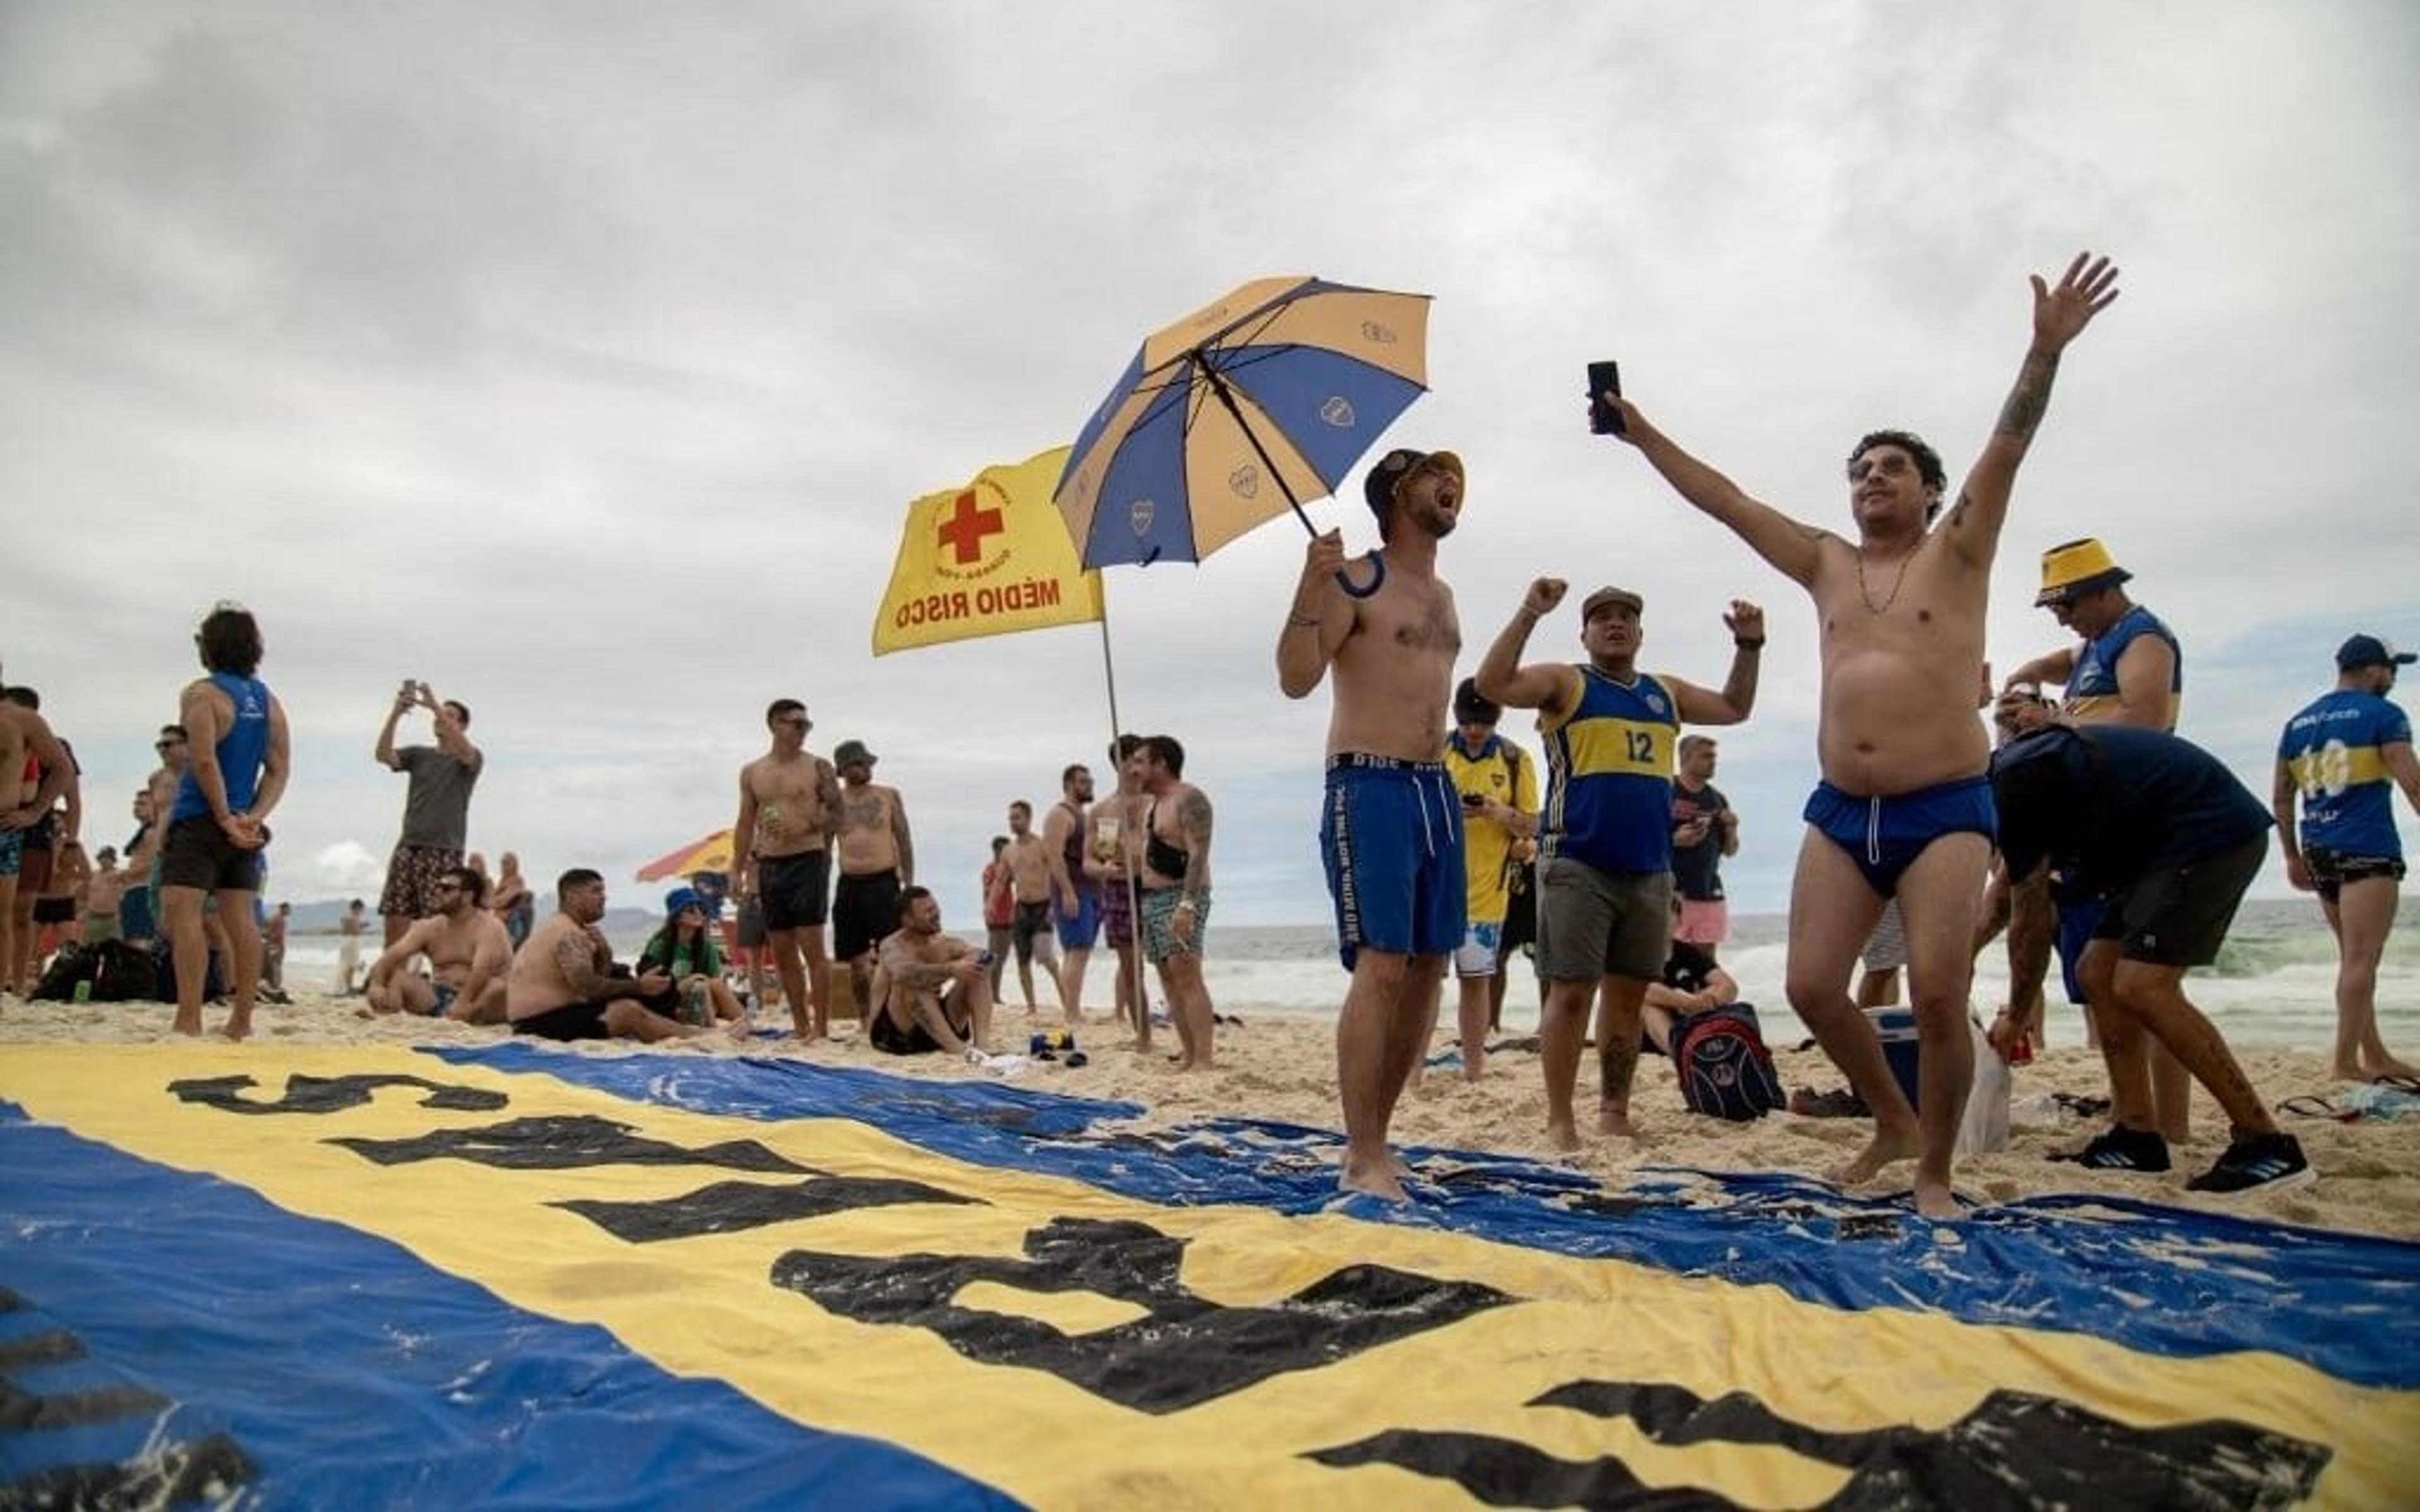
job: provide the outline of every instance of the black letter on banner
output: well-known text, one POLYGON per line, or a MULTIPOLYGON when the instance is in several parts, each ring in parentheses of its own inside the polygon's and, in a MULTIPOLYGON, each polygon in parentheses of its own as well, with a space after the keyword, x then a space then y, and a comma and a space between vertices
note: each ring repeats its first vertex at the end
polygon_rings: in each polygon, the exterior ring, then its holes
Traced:
POLYGON ((183 1102, 207 1104, 227 1112, 244 1114, 297 1113, 330 1114, 370 1103, 375 1089, 394 1086, 419 1087, 431 1094, 421 1101, 422 1107, 463 1111, 492 1111, 506 1106, 507 1097, 495 1091, 401 1075, 349 1075, 331 1078, 298 1073, 289 1074, 284 1098, 277 1103, 259 1103, 243 1099, 238 1094, 257 1085, 250 1075, 239 1074, 214 1078, 179 1080, 166 1088, 183 1102))
POLYGON ((1179 1411, 1285 1373, 1331 1364, 1379 1345, 1444 1326, 1516 1299, 1479 1284, 1440 1280, 1370 1264, 1349 1266, 1280 1302, 1255 1307, 1225 1307, 1200 1299, 1178 1281, 1184 1243, 1140 1223, 1060 1218, 1026 1236, 1027 1261, 964 1256, 861 1257, 792 1250, 774 1264, 772 1280, 854 1321, 926 1327, 962 1354, 980 1363, 1041 1369, 1124 1406, 1156 1413, 1179 1411), (952 1297, 976 1280, 1044 1293, 1093 1292, 1139 1306, 1146 1317, 1075 1337, 1039 1320, 956 1305, 952 1297))
MULTIPOLYGON (((1929 1505, 1981 1507, 2109 1504, 2134 1507, 2286 1508, 2306 1498, 2332 1455, 2327 1447, 2226 1420, 2149 1429, 2129 1427, 2066 1401, 2015 1391, 1993 1391, 1962 1420, 1938 1432, 1898 1425, 1853 1434, 1814 1428, 1782 1418, 1743 1392, 1708 1402, 1679 1385, 1583 1381, 1554 1389, 1527 1404, 1628 1418, 1659 1445, 1774 1445, 1854 1473, 1824 1508, 1829 1512, 1929 1505)), ((1518 1442, 1472 1434, 1394 1430, 1305 1457, 1339 1468, 1379 1463, 1453 1482, 1496 1506, 1626 1506, 1641 1500, 1714 1508, 1735 1504, 1699 1487, 1648 1488, 1613 1457, 1579 1464, 1553 1458, 1518 1442)))
MULTIPOLYGON (((155 1438, 175 1402, 132 1383, 102 1383, 82 1391, 44 1396, 25 1390, 9 1378, 18 1372, 85 1359, 85 1346, 72 1333, 54 1329, 0 1342, 0 1431, 12 1435, 75 1427, 78 1443, 88 1446, 108 1444, 107 1425, 121 1421, 125 1460, 62 1464, 0 1482, 0 1507, 125 1507, 228 1502, 236 1488, 254 1477, 255 1468, 231 1439, 216 1433, 194 1443, 158 1443, 155 1438)), ((30 1304, 15 1293, 0 1288, 0 1314, 26 1310, 30 1304)))
POLYGON ((721 1182, 675 1198, 647 1202, 575 1199, 552 1204, 582 1215, 626 1242, 644 1243, 713 1233, 733 1232, 845 1211, 906 1204, 988 1205, 973 1198, 909 1180, 814 1176, 804 1181, 781 1185, 738 1181, 721 1182))
POLYGON ((479 1129, 436 1131, 410 1139, 339 1138, 329 1141, 383 1165, 441 1159, 458 1159, 507 1169, 558 1169, 614 1165, 700 1165, 747 1171, 809 1173, 754 1140, 729 1141, 693 1150, 633 1134, 630 1126, 590 1116, 551 1116, 520 1119, 479 1129))

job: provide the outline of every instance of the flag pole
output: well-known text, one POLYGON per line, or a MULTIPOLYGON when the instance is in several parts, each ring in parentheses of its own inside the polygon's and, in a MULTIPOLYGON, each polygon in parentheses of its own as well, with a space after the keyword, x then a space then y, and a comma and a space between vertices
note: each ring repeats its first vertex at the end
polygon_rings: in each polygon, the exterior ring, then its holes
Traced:
MULTIPOLYGON (((1137 1047, 1147 1051, 1150 1047, 1151 1011, 1144 982, 1141 918, 1137 879, 1131 866, 1125 864, 1128 838, 1124 830, 1128 818, 1122 814, 1119 841, 1122 876, 1114 881, 1127 890, 1130 945, 1134 966, 1129 998, 1136 1015, 1137 1047)), ((1110 635, 1108 574, 1100 574, 1101 616, 1098 622, 1111 738, 1107 747, 1115 768, 1115 789, 1123 808, 1125 796, 1123 761, 1118 758, 1118 740, 1124 730, 1118 708, 1110 635)), ((1111 940, 1111 952, 1121 975, 1125 971, 1125 962, 1111 940)))

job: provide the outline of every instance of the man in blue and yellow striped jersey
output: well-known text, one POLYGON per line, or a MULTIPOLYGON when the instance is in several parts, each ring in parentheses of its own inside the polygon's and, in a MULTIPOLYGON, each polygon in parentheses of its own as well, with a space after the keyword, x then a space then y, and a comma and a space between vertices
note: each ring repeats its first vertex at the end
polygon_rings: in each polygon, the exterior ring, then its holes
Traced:
POLYGON ((1603 994, 1596 1029, 1601 1071, 1600 1132, 1632 1136, 1629 1105, 1646 985, 1659 978, 1668 949, 1671 883, 1671 789, 1680 724, 1729 725, 1745 720, 1753 705, 1765 625, 1761 608, 1735 599, 1724 618, 1737 647, 1728 680, 1719 692, 1637 669, 1644 601, 1627 589, 1599 588, 1582 605, 1583 664, 1518 664, 1533 626, 1565 597, 1566 582, 1541 577, 1482 658, 1475 677, 1480 693, 1505 705, 1537 709, 1549 776, 1542 821, 1537 964, 1547 988, 1541 1032, 1550 1141, 1564 1150, 1578 1148, 1572 1105, 1580 1048, 1591 998, 1603 994))
POLYGON ((2405 868, 2392 809, 2390 784, 2400 787, 2409 802, 2420 809, 2420 760, 2414 757, 2409 716, 2384 696, 2396 686, 2397 668, 2418 659, 2368 634, 2355 634, 2337 650, 2337 687, 2289 718, 2279 744, 2273 792, 2273 808, 2291 885, 2317 893, 2340 949, 2334 1074, 2341 1079, 2370 1081, 2383 1075, 2412 1076, 2415 1069, 2389 1055, 2377 1030, 2374 997, 2379 965, 2397 909, 2405 868), (2302 805, 2299 838, 2294 825, 2297 795, 2302 805))

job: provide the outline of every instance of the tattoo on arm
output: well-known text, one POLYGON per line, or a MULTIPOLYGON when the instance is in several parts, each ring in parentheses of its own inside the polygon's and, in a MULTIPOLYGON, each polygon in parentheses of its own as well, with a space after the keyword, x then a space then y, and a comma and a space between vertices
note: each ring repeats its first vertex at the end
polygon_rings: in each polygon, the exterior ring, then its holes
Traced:
POLYGON ((596 963, 593 942, 583 934, 566 935, 555 947, 555 963, 566 985, 584 1001, 597 1001, 605 995, 612 980, 599 971, 596 963))
POLYGON ((2049 353, 2029 352, 1999 417, 1994 434, 2013 439, 2022 445, 2029 441, 2043 417, 2052 383, 2057 370, 2058 356, 2049 353))
POLYGON ((954 968, 953 964, 926 962, 911 949, 903 944, 894 946, 887 945, 877 952, 881 967, 894 985, 919 991, 941 987, 951 980, 954 968))
POLYGON ((1207 884, 1208 859, 1213 829, 1212 805, 1206 795, 1195 788, 1180 802, 1178 813, 1180 827, 1187 839, 1188 856, 1184 884, 1187 893, 1199 893, 1207 884))

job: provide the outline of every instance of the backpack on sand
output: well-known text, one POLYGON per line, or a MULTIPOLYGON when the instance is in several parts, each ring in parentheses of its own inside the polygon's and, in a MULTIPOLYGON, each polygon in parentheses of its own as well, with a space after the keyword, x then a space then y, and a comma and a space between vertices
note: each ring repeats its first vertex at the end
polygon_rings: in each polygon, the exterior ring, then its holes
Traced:
POLYGON ((1787 1103, 1769 1051, 1763 1043, 1753 1007, 1740 1002, 1688 1017, 1678 1026, 1672 1057, 1684 1101, 1691 1111, 1732 1121, 1751 1121, 1787 1103))

